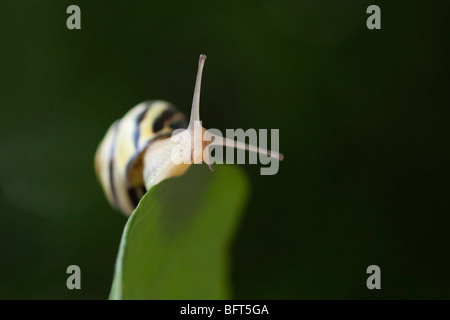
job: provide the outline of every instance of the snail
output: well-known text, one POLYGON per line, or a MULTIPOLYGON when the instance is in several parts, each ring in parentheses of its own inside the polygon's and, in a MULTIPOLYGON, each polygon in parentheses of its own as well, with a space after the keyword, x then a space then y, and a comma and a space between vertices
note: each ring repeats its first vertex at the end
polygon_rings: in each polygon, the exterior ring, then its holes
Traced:
POLYGON ((160 100, 151 100, 140 103, 127 112, 121 119, 117 120, 110 126, 98 147, 95 156, 95 169, 99 181, 109 202, 118 210, 128 216, 133 212, 141 198, 151 187, 168 178, 182 175, 188 169, 191 164, 204 162, 208 164, 209 168, 214 171, 207 152, 209 146, 223 146, 257 152, 282 161, 283 155, 278 153, 215 135, 201 126, 199 111, 200 94, 202 75, 206 55, 202 54, 199 58, 198 68, 189 123, 187 123, 184 115, 168 102, 160 100), (173 154, 178 152, 181 156, 175 162, 173 154))

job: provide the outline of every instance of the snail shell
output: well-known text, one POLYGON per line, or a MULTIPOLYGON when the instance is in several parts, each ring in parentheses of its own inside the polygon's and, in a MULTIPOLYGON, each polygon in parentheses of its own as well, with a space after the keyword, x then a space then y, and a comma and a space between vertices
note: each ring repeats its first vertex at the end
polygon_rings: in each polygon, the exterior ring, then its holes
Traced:
POLYGON ((123 117, 112 124, 98 147, 95 157, 95 167, 97 176, 109 201, 113 206, 126 215, 130 215, 146 191, 145 184, 143 180, 143 160, 144 154, 152 145, 157 140, 170 137, 174 129, 187 128, 186 117, 170 103, 160 100, 154 100, 140 103, 127 112, 123 117))

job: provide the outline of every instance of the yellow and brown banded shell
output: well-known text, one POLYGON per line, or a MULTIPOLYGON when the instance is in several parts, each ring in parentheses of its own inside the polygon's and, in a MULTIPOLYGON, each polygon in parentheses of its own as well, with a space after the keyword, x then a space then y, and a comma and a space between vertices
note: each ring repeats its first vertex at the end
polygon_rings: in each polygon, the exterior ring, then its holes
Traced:
POLYGON ((110 203, 127 216, 131 214, 146 191, 143 179, 143 156, 147 148, 151 148, 152 142, 157 139, 170 138, 171 134, 175 129, 188 127, 184 115, 168 102, 160 100, 141 102, 124 115, 124 117, 114 122, 108 130, 97 150, 95 157, 95 167, 98 178, 110 203))

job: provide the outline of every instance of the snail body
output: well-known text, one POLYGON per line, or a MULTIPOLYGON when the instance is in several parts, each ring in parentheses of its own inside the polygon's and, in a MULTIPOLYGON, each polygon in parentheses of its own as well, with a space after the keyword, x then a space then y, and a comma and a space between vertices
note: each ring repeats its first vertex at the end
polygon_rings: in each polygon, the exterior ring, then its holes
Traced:
POLYGON ((95 159, 95 167, 97 176, 108 200, 116 209, 127 215, 131 214, 146 191, 156 184, 168 178, 182 175, 188 169, 191 164, 206 162, 213 171, 206 152, 204 152, 207 147, 216 145, 233 147, 261 153, 281 159, 283 155, 231 140, 216 136, 201 126, 199 114, 199 104, 202 73, 206 55, 200 55, 199 64, 189 124, 184 115, 168 102, 160 100, 155 100, 143 102, 132 108, 123 117, 112 124, 97 148, 95 159), (173 159, 174 150, 180 151, 182 155, 179 162, 173 159))

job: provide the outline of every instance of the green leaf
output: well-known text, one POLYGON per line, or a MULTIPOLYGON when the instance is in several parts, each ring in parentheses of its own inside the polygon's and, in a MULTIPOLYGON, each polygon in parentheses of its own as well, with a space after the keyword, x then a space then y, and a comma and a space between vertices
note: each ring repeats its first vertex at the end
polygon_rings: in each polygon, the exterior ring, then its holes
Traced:
POLYGON ((230 299, 230 284, 229 273, 230 269, 229 246, 238 225, 239 220, 248 192, 248 183, 245 175, 239 167, 227 165, 216 165, 213 174, 205 165, 192 165, 186 174, 181 177, 166 180, 155 186, 144 196, 126 224, 120 245, 110 299, 230 299))

